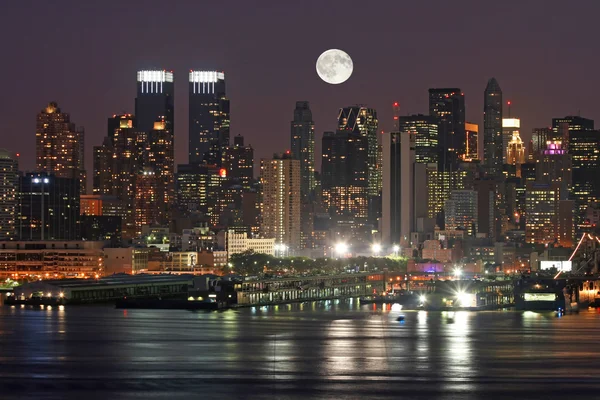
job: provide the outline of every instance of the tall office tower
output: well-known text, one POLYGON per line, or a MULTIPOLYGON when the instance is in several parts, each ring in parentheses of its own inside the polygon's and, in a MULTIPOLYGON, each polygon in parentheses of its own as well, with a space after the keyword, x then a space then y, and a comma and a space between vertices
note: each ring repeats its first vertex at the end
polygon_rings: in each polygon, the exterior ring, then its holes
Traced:
POLYGON ((19 178, 19 191, 18 234, 19 240, 80 240, 80 182, 78 178, 62 178, 51 174, 41 173, 28 173, 19 178))
POLYGON ((465 123, 465 108, 464 95, 459 88, 445 88, 441 89, 429 89, 429 114, 437 119, 439 125, 438 134, 438 171, 451 171, 456 170, 460 159, 464 158, 466 150, 465 123))
POLYGON ((226 89, 224 73, 215 71, 197 71, 191 70, 189 76, 189 164, 201 163, 221 165, 223 149, 229 146, 230 124, 230 103, 226 96, 226 89))
POLYGON ((192 164, 179 164, 177 169, 176 180, 177 185, 178 207, 184 216, 204 215, 208 221, 214 215, 218 199, 219 189, 226 178, 226 170, 220 169, 214 165, 192 164))
POLYGON ((535 153, 533 140, 530 140, 528 146, 526 157, 527 162, 534 162, 535 160, 535 153))
POLYGON ((11 152, 5 149, 0 149, 0 241, 7 240, 14 240, 16 236, 16 227, 19 185, 18 155, 11 152))
POLYGON ((437 163, 438 159, 438 124, 435 117, 418 114, 419 115, 400 116, 397 121, 398 128, 397 132, 408 133, 414 136, 415 160, 418 163, 437 163))
POLYGON ((254 165, 254 150, 250 145, 246 146, 244 144, 244 137, 239 135, 234 137, 233 146, 225 148, 222 159, 222 168, 226 170, 228 178, 233 178, 239 181, 239 182, 246 191, 250 190, 254 179, 253 171, 254 165))
POLYGON ((465 141, 466 145, 465 152, 463 159, 464 161, 468 161, 479 160, 479 134, 478 132, 479 128, 477 124, 469 122, 465 122, 465 141))
POLYGON ((484 234, 489 238, 493 238, 496 232, 495 225, 495 214, 494 210, 495 204, 496 180, 488 178, 486 179, 479 179, 474 182, 474 189, 477 193, 477 225, 478 227, 477 234, 484 234))
POLYGON ((341 131, 332 132, 325 132, 322 141, 322 161, 321 182, 323 202, 327 210, 334 221, 352 221, 358 226, 366 226, 368 215, 368 180, 367 176, 368 166, 368 142, 366 137, 345 130, 341 131))
POLYGON ((503 118, 502 123, 502 147, 503 151, 502 160, 502 164, 508 164, 507 157, 508 148, 508 144, 512 139, 515 133, 520 136, 520 118, 503 118))
POLYGON ((427 164, 426 175, 426 180, 428 188, 428 218, 434 218, 442 225, 444 221, 443 215, 444 205, 453 190, 459 190, 470 189, 468 183, 471 179, 469 171, 460 169, 456 171, 439 171, 436 164, 427 164))
POLYGON ((291 153, 294 158, 300 161, 301 179, 301 188, 302 200, 306 201, 314 196, 314 185, 315 159, 314 150, 315 146, 314 137, 314 123, 311 110, 307 101, 297 101, 294 113, 294 117, 291 123, 291 153))
POLYGON ((546 145, 548 141, 554 140, 554 133, 552 128, 534 128, 532 131, 532 139, 533 146, 534 158, 541 152, 546 149, 546 145))
POLYGON ((367 171, 365 171, 365 177, 368 183, 368 192, 369 196, 378 196, 381 190, 380 184, 381 180, 381 171, 377 169, 378 149, 378 140, 377 136, 378 122, 376 110, 358 106, 341 108, 338 115, 338 131, 343 131, 356 136, 360 136, 367 139, 367 150, 368 154, 367 165, 367 171))
POLYGON ((163 118, 159 118, 155 123, 152 131, 149 132, 147 146, 148 150, 144 166, 153 170, 157 183, 157 202, 155 205, 158 214, 157 223, 163 226, 168 226, 171 218, 171 209, 175 202, 174 163, 174 142, 173 133, 169 128, 168 122, 163 118))
POLYGON ((573 130, 569 132, 569 152, 572 158, 572 194, 576 204, 576 219, 578 226, 583 222, 586 210, 588 206, 596 204, 600 201, 600 167, 600 132, 592 130, 573 130))
POLYGON ((113 186, 111 168, 113 160, 113 147, 109 137, 105 137, 101 146, 93 146, 93 186, 92 193, 99 195, 108 195, 112 193, 112 184, 113 186))
POLYGON ((567 116, 563 118, 553 118, 552 123, 552 132, 553 134, 551 140, 557 141, 561 141, 564 149, 569 150, 569 132, 573 131, 588 130, 594 130, 594 120, 589 119, 578 116, 567 116))
POLYGON ((149 132, 153 129, 155 121, 160 117, 164 117, 168 124, 170 130, 174 133, 174 87, 173 72, 164 70, 143 70, 137 72, 137 96, 135 100, 135 111, 137 126, 137 130, 141 132, 149 132))
POLYGON ((383 152, 382 227, 382 242, 387 245, 399 245, 403 247, 409 246, 411 233, 416 231, 417 218, 425 218, 427 214, 427 186, 422 184, 426 180, 425 164, 415 162, 416 142, 418 135, 407 130, 402 132, 395 132, 388 134, 384 134, 383 152))
POLYGON ((273 159, 261 159, 261 172, 260 177, 263 191, 262 208, 262 219, 261 230, 266 238, 275 238, 277 243, 286 244, 293 252, 300 248, 300 218, 301 214, 300 203, 300 161, 292 158, 290 154, 283 155, 274 155, 273 159))
POLYGON ((502 92, 500 86, 495 78, 490 78, 484 92, 484 162, 490 176, 501 176, 502 169, 504 150, 502 146, 503 118, 502 119, 503 111, 502 92))
POLYGON ((478 231, 478 193, 473 190, 455 190, 451 192, 449 199, 445 203, 445 229, 450 231, 459 230, 464 230, 468 236, 475 236, 478 231))
POLYGON ((572 156, 562 147, 562 143, 559 141, 547 142, 547 147, 538 157, 536 165, 536 181, 540 183, 555 183, 559 182, 564 183, 568 189, 571 187, 572 181, 572 156))
POLYGON ((152 168, 144 168, 138 175, 136 179, 135 190, 135 227, 137 236, 141 235, 143 227, 158 224, 161 217, 159 208, 156 206, 160 199, 159 191, 160 181, 152 168))
POLYGON ((557 244, 564 247, 571 247, 573 244, 573 227, 574 227, 572 215, 574 205, 572 200, 566 200, 567 190, 564 184, 560 182, 553 183, 530 183, 527 185, 526 198, 526 242, 534 244, 557 244))
POLYGON ((506 154, 507 162, 505 163, 515 166, 516 172, 516 177, 521 177, 521 165, 525 163, 525 148, 523 143, 519 135, 518 131, 513 131, 511 140, 507 144, 507 156, 506 154))
POLYGON ((60 178, 75 178, 79 180, 81 193, 85 193, 86 175, 83 161, 83 153, 84 133, 83 128, 76 128, 75 124, 71 122, 69 114, 62 112, 57 103, 52 102, 37 115, 36 134, 36 172, 50 174, 60 178))
POLYGON ((139 132, 136 128, 136 118, 130 114, 114 115, 108 119, 108 131, 102 145, 94 147, 94 194, 114 196, 121 202, 122 231, 125 238, 132 238, 136 235, 135 218, 135 209, 136 179, 143 170, 144 165, 149 155, 150 144, 148 140, 149 134, 144 132, 139 132))

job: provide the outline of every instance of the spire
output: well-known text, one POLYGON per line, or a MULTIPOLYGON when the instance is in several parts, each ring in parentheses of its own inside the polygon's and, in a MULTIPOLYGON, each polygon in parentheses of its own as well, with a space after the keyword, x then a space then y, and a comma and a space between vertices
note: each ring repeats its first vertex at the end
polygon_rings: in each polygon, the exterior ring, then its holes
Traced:
POLYGON ((489 79, 485 90, 487 92, 501 92, 501 89, 499 84, 496 79, 496 78, 493 77, 489 79))

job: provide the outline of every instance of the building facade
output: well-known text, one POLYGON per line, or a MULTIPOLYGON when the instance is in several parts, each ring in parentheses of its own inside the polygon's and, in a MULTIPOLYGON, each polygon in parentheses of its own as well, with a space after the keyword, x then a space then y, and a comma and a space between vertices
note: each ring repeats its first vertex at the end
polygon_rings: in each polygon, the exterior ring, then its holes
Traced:
POLYGON ((500 86, 495 78, 490 78, 484 92, 484 162, 489 175, 494 176, 499 176, 502 171, 502 159, 504 154, 504 150, 502 142, 503 122, 503 109, 502 92, 500 86))
POLYGON ((137 96, 135 100, 135 113, 137 121, 137 127, 138 131, 147 133, 153 130, 155 121, 159 118, 164 118, 171 131, 175 132, 174 115, 174 76, 172 71, 162 70, 142 70, 137 72, 137 96))
POLYGON ((18 159, 18 155, 5 149, 0 149, 0 241, 9 240, 14 240, 16 237, 16 223, 18 214, 19 194, 19 182, 18 159))
POLYGON ((229 146, 230 124, 230 105, 226 93, 225 77, 223 71, 198 71, 192 70, 189 74, 189 164, 202 163, 220 166, 224 149, 229 146))
POLYGON ((273 159, 261 159, 261 183, 263 192, 262 207, 262 218, 261 231, 266 238, 275 238, 277 243, 286 244, 293 252, 300 248, 300 243, 301 211, 300 204, 300 162, 288 155, 275 155, 273 159))
POLYGON ((300 161, 301 190, 301 194, 303 201, 307 201, 314 196, 315 178, 315 153, 314 124, 310 107, 308 101, 297 101, 294 113, 294 117, 291 123, 291 153, 293 158, 300 161))
POLYGON ((465 117, 465 110, 464 93, 458 88, 433 88, 429 90, 429 115, 437 119, 438 125, 438 158, 437 162, 439 171, 451 171, 456 170, 460 159, 464 159, 466 152, 465 117))
POLYGON ((86 185, 86 174, 84 164, 84 128, 78 128, 71 122, 69 113, 63 113, 56 102, 51 102, 37 115, 36 130, 36 172, 40 173, 51 174, 59 178, 73 178, 79 180, 81 193, 85 193, 86 185))

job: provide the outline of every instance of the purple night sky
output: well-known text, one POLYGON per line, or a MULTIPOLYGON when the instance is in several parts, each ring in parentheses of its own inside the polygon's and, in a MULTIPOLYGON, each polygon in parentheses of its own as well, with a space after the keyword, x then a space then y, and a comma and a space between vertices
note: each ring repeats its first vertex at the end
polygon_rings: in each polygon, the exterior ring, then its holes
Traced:
POLYGON ((505 100, 512 100, 512 117, 521 117, 524 140, 529 141, 531 128, 551 125, 551 118, 575 114, 600 120, 598 104, 600 89, 597 70, 600 60, 597 43, 597 19, 600 14, 600 3, 596 0, 566 1, 562 0, 452 1, 352 1, 306 0, 298 2, 276 0, 232 1, 65 1, 16 0, 3 2, 0 14, 0 33, 3 55, 0 70, 4 95, 0 107, 0 146, 21 153, 21 169, 32 169, 35 161, 35 115, 50 101, 57 101, 63 110, 70 113, 73 122, 86 128, 86 165, 91 177, 91 146, 100 144, 106 132, 106 118, 115 113, 134 111, 136 69, 158 68, 174 70, 176 93, 176 163, 187 163, 187 72, 191 69, 224 69, 232 111, 231 135, 243 134, 256 150, 256 159, 289 148, 290 123, 296 100, 309 100, 316 125, 316 159, 319 166, 321 132, 335 128, 338 107, 362 103, 378 109, 381 129, 391 129, 393 101, 400 101, 401 113, 427 113, 427 89, 431 87, 461 87, 465 94, 467 119, 482 126, 483 92, 488 79, 494 75, 501 85, 505 100), (355 70, 350 80, 339 86, 324 84, 315 73, 315 60, 327 48, 342 48, 353 58, 355 70))

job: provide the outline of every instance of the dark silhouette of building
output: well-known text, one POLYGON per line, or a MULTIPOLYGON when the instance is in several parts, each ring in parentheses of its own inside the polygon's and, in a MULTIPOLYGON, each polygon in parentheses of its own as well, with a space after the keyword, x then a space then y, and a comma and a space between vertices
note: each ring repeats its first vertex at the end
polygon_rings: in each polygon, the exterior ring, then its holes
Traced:
POLYGON ((137 130, 143 132, 149 132, 153 130, 154 124, 158 117, 162 117, 166 120, 171 131, 174 132, 175 127, 174 122, 174 91, 173 72, 164 70, 143 70, 137 72, 137 96, 135 100, 135 113, 137 120, 137 130))
POLYGON ((80 181, 76 178, 62 178, 51 174, 41 173, 27 173, 19 178, 19 201, 18 234, 19 240, 80 240, 81 236, 80 227, 80 181))
POLYGON ((500 176, 502 172, 502 162, 505 151, 503 147, 503 111, 502 92, 500 86, 495 78, 490 78, 484 92, 484 133, 483 137, 484 143, 484 161, 487 171, 490 176, 500 176))
POLYGON ((189 76, 189 164, 202 163, 221 166, 223 150, 229 146, 230 112, 230 105, 226 95, 226 89, 224 73, 215 71, 190 71, 189 76))
POLYGON ((300 161, 301 187, 301 194, 303 201, 306 201, 314 196, 314 185, 315 159, 314 150, 315 146, 314 137, 314 122, 312 119, 312 113, 308 101, 297 101, 294 113, 294 118, 291 122, 291 153, 294 158, 300 161))
POLYGON ((466 151, 465 118, 465 110, 464 95, 459 88, 446 88, 438 89, 434 88, 429 90, 429 114, 438 120, 438 171, 450 171, 456 170, 460 159, 464 158, 466 151))
POLYGON ((0 240, 14 240, 16 235, 16 224, 18 205, 19 182, 18 159, 18 155, 5 149, 0 149, 0 240))
POLYGON ((121 244, 122 236, 122 221, 120 216, 90 215, 81 215, 81 239, 89 241, 106 241, 110 243, 110 247, 116 247, 121 244))
POLYGON ((225 147, 222 158, 222 168, 227 171, 227 177, 238 180, 240 185, 246 190, 250 190, 254 177, 253 173, 254 169, 254 150, 250 145, 246 146, 244 144, 244 137, 239 135, 234 137, 233 146, 225 147))

